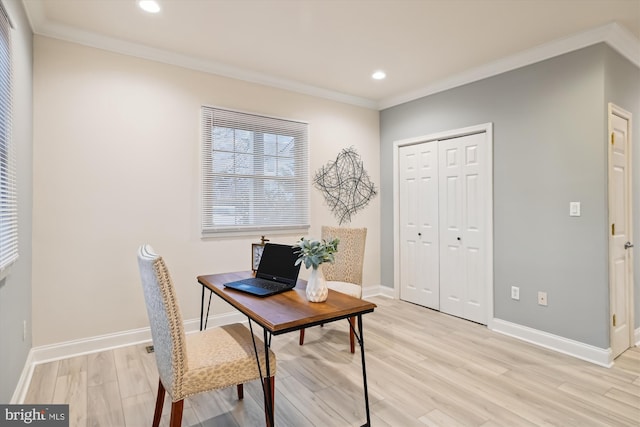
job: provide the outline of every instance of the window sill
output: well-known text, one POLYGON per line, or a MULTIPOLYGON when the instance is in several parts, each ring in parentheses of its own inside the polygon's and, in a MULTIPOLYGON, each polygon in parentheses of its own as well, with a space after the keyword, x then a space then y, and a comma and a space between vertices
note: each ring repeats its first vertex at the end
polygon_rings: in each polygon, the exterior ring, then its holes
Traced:
POLYGON ((202 231, 201 237, 203 240, 219 238, 238 237, 267 235, 295 235, 299 236, 307 233, 310 227, 311 226, 306 226, 291 228, 271 228, 271 227, 244 229, 238 229, 234 230, 230 229, 215 231, 202 231))

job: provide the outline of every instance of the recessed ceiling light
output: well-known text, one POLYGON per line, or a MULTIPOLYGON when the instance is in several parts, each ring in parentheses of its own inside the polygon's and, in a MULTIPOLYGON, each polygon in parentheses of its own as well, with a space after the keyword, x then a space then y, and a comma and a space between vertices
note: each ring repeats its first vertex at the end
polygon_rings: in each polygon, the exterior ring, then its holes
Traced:
POLYGON ((377 71, 372 74, 372 78, 377 80, 381 80, 385 78, 386 78, 386 74, 384 71, 378 70, 380 71, 377 71))
POLYGON ((139 7, 145 11, 151 13, 157 13, 161 10, 160 6, 157 1, 153 0, 139 0, 138 3, 139 7))

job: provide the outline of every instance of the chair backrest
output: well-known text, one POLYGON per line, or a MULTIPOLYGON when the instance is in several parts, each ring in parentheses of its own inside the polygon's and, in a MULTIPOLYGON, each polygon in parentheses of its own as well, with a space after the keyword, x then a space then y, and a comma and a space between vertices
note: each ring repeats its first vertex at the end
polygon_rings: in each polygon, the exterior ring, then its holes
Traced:
POLYGON ((161 256, 155 254, 149 245, 144 245, 139 248, 138 255, 138 263, 152 336, 154 348, 160 379, 166 390, 172 398, 179 399, 182 394, 183 375, 187 365, 185 336, 182 319, 172 281, 168 270, 161 256))
POLYGON ((326 240, 330 240, 336 237, 340 239, 338 246, 338 250, 335 255, 335 263, 322 263, 323 272, 326 280, 348 282, 362 286, 362 278, 365 247, 367 228, 346 228, 340 227, 322 226, 321 237, 326 240))

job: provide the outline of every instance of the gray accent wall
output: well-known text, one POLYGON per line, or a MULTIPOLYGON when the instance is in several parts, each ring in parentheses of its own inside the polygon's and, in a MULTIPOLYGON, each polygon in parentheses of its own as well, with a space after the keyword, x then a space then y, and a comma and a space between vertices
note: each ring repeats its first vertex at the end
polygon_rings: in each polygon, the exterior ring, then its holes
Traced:
POLYGON ((31 270, 32 264, 31 260, 32 234, 31 220, 32 214, 32 179, 33 101, 32 86, 33 64, 32 33, 21 1, 5 1, 3 3, 15 27, 12 34, 14 88, 13 95, 14 104, 12 137, 16 145, 18 200, 19 240, 19 258, 6 278, 0 281, 0 403, 9 403, 22 373, 31 347, 31 303, 32 299, 31 270), (23 340, 23 321, 27 321, 27 335, 23 340))
MULTIPOLYGON (((608 46, 602 43, 381 111, 381 278, 384 285, 394 285, 393 232, 393 141, 489 122, 493 122, 494 233, 494 317, 601 348, 609 348, 608 318, 609 314, 607 252, 607 149, 606 145, 608 96, 615 96, 621 107, 630 110, 638 123, 640 111, 631 99, 640 99, 638 87, 618 79, 619 74, 632 81, 637 69, 608 46), (581 201, 581 217, 569 217, 570 201, 581 201), (548 292, 548 307, 537 305, 537 291, 548 292), (520 287, 520 301, 510 299, 510 286, 520 287)), ((639 132, 634 132, 633 141, 637 159, 639 132)), ((636 267, 635 296, 640 296, 638 281, 639 272, 636 267)), ((639 228, 636 196, 636 237, 639 228)), ((636 303, 636 324, 640 318, 640 310, 636 303)), ((638 191, 637 169, 635 175, 635 195, 638 191)))

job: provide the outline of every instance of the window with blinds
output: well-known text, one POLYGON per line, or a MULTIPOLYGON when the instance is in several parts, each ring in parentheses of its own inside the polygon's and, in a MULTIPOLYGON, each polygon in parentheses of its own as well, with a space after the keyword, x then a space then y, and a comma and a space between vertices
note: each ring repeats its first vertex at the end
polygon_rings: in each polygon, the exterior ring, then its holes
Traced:
POLYGON ((5 276, 7 268, 18 258, 17 194, 14 149, 11 136, 12 122, 12 81, 11 50, 11 24, 3 5, 0 2, 0 276, 5 276))
POLYGON ((308 124, 299 122, 204 106, 202 112, 202 235, 248 231, 306 231, 309 226, 308 143, 308 124))

